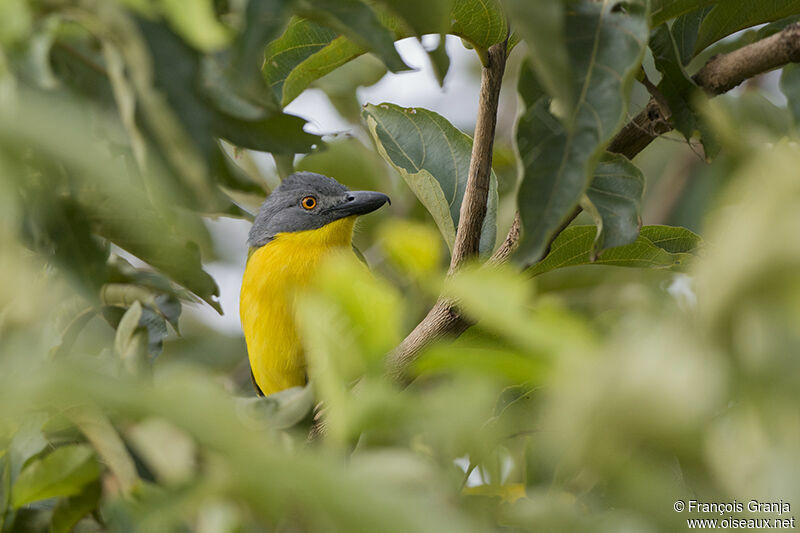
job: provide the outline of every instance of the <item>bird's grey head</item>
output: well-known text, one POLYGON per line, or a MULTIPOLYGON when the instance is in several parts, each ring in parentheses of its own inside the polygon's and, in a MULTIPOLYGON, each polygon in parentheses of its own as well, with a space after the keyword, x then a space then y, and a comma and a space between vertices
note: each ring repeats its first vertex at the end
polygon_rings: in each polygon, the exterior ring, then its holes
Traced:
POLYGON ((332 178, 310 172, 297 172, 287 177, 267 198, 262 205, 249 234, 248 245, 255 248, 269 243, 279 233, 294 232, 317 229, 336 220, 350 216, 362 215, 374 211, 389 201, 389 197, 382 193, 371 191, 352 191, 332 178))

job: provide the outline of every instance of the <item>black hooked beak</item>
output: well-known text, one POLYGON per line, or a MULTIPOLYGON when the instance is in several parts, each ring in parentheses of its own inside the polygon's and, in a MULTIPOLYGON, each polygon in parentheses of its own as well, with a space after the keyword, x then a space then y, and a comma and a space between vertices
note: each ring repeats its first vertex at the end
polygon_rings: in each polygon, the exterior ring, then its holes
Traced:
POLYGON ((386 195, 382 193, 373 191, 349 191, 346 198, 345 202, 335 207, 334 209, 340 217, 363 215, 372 212, 376 210, 386 203, 391 203, 390 198, 386 195))

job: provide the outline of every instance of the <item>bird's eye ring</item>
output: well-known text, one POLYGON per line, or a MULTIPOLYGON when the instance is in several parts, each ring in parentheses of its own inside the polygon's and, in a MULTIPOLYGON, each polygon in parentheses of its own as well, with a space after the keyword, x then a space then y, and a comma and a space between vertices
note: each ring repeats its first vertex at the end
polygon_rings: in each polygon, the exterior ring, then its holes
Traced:
POLYGON ((317 205, 317 201, 315 197, 311 196, 307 196, 302 199, 301 204, 304 209, 309 210, 313 209, 317 205))

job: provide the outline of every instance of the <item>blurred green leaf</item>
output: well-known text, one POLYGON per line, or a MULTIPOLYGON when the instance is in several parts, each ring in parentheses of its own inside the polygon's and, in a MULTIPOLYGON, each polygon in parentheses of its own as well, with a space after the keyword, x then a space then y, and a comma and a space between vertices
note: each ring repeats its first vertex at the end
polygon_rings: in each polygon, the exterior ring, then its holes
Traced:
POLYGON ((147 368, 148 358, 148 332, 146 326, 140 325, 143 317, 143 308, 137 300, 125 313, 117 326, 114 345, 116 353, 127 371, 137 375, 143 372, 147 368))
POLYGON ((650 25, 654 28, 660 25, 668 20, 683 14, 716 4, 719 0, 651 0, 651 6, 650 25))
POLYGON ((641 229, 639 236, 634 243, 605 250, 599 257, 593 260, 591 256, 596 230, 593 226, 572 226, 563 231, 554 241, 547 256, 528 270, 531 275, 537 275, 563 267, 588 264, 609 265, 643 268, 659 268, 675 270, 685 270, 702 245, 699 236, 683 228, 664 226, 646 226, 641 229))
POLYGON ((121 492, 125 495, 129 495, 139 480, 136 467, 122 440, 111 422, 101 411, 88 409, 78 409, 69 414, 70 418, 86 437, 104 463, 115 476, 121 492))
POLYGON ((375 190, 391 192, 390 185, 388 181, 388 170, 382 159, 372 150, 366 147, 361 141, 354 137, 346 136, 328 142, 325 150, 308 154, 298 161, 295 167, 297 171, 312 171, 331 177, 344 184, 353 190, 375 190))
POLYGON ((158 0, 154 2, 144 2, 137 0, 116 0, 122 4, 137 9, 145 15, 162 14, 179 34, 195 47, 205 51, 210 51, 218 49, 229 42, 231 36, 229 30, 217 20, 214 11, 212 0, 158 0))
POLYGON ((27 0, 6 0, 0 4, 0 43, 4 46, 12 45, 23 38, 30 31, 33 20, 27 0))
POLYGON ((389 260, 403 271, 418 279, 433 275, 441 262, 441 250, 440 241, 436 232, 428 226, 408 221, 394 219, 381 226, 379 235, 381 247, 385 250, 389 260))
POLYGON ((446 32, 451 22, 449 17, 452 5, 460 0, 377 0, 377 2, 386 7, 406 24, 407 24, 414 34, 420 36, 427 34, 442 34, 446 32))
POLYGON ((606 153, 596 168, 590 185, 586 193, 589 199, 599 213, 602 223, 596 242, 596 251, 632 243, 637 238, 641 224, 640 216, 642 196, 644 192, 645 180, 641 171, 623 155, 606 153))
POLYGON ((159 481, 169 484, 177 484, 184 483, 191 479, 197 466, 197 447, 189 435, 178 427, 160 418, 148 418, 126 429, 126 436, 134 449, 159 481))
POLYGON ((309 416, 315 405, 315 400, 312 386, 308 384, 303 387, 294 387, 262 397, 249 398, 241 400, 241 404, 247 410, 248 415, 259 421, 266 421, 269 426, 278 429, 286 429, 294 426, 309 416))
POLYGON ((99 466, 91 448, 84 445, 72 445, 59 448, 46 456, 31 463, 23 469, 12 488, 12 504, 15 509, 32 502, 55 497, 64 497, 79 494, 86 485, 97 479, 100 472, 99 466))
POLYGON ((796 127, 800 126, 800 66, 791 64, 784 66, 780 81, 780 86, 781 90, 786 97, 788 102, 788 106, 791 112, 796 127))
POLYGON ((549 0, 533 2, 526 0, 506 0, 505 4, 515 23, 515 30, 521 32, 529 49, 528 61, 550 97, 557 100, 565 106, 565 113, 570 114, 574 103, 573 86, 573 75, 567 48, 565 29, 565 3, 561 0, 549 0))
POLYGON ((580 2, 572 4, 566 18, 565 31, 572 39, 571 54, 572 69, 578 77, 574 79, 575 111, 561 121, 552 114, 549 99, 543 97, 529 106, 518 125, 517 141, 524 169, 524 176, 518 192, 518 202, 523 230, 523 235, 516 256, 521 262, 528 264, 539 260, 549 239, 574 209, 587 188, 605 147, 625 119, 627 99, 633 79, 643 57, 647 35, 647 2, 627 3, 625 10, 615 10, 609 3, 580 2))
POLYGON ((85 516, 95 510, 100 501, 102 491, 101 484, 97 482, 87 484, 80 493, 69 497, 60 499, 54 508, 51 519, 50 528, 50 533, 68 533, 72 531, 80 520, 85 516))
POLYGON ((800 0, 761 0, 755 4, 747 0, 731 0, 718 3, 706 16, 701 24, 695 47, 695 54, 702 50, 711 44, 737 31, 756 25, 774 21, 800 13, 800 0))
POLYGON ((339 34, 345 36, 356 45, 374 53, 381 58, 389 70, 396 72, 409 69, 394 47, 395 36, 389 28, 382 24, 374 10, 366 3, 361 0, 296 0, 295 9, 301 16, 313 20, 334 30, 339 34))
MULTIPOLYGON (((421 108, 405 108, 385 103, 378 105, 367 104, 362 112, 368 128, 383 158, 397 170, 420 201, 432 215, 450 249, 453 245, 468 175, 472 144, 471 139, 438 114, 421 108)), ((486 217, 483 223, 480 246, 481 254, 491 253, 496 238, 497 178, 492 171, 486 217)))
POLYGON ((362 87, 368 87, 380 81, 387 72, 386 68, 373 54, 364 54, 341 66, 332 72, 313 82, 312 86, 323 90, 328 98, 342 117, 355 124, 360 121, 361 105, 357 97, 357 88, 362 87))
POLYGON ((240 147, 280 154, 288 154, 303 153, 311 151, 312 147, 322 144, 319 136, 304 132, 302 128, 307 123, 303 118, 281 113, 262 120, 248 121, 238 119, 221 114, 217 116, 216 131, 219 136, 240 147))
MULTIPOLYGON (((267 46, 263 74, 282 106, 287 105, 314 81, 364 53, 367 49, 333 30, 306 19, 294 17, 282 36, 267 46)), ((498 0, 454 0, 450 13, 450 27, 448 32, 463 38, 481 50, 485 50, 492 45, 504 41, 507 33, 505 18, 498 0)), ((436 21, 415 17, 415 30, 427 33, 436 33, 436 21), (422 30, 429 23, 433 24, 430 30, 422 30)), ((396 30, 395 39, 409 37, 399 28, 402 24, 387 14, 384 18, 387 24, 396 30)))

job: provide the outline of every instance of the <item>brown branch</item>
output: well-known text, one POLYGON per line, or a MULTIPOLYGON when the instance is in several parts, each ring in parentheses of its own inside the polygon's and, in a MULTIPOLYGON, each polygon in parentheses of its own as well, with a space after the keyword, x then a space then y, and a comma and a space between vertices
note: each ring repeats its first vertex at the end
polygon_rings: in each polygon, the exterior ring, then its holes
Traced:
MULTIPOLYGON (((800 62, 800 23, 794 23, 780 32, 727 54, 712 57, 692 79, 711 96, 724 93, 748 79, 791 62, 800 62)), ((426 316, 389 357, 388 366, 390 375, 400 381, 404 380, 405 370, 422 348, 432 341, 447 336, 457 336, 472 324, 461 315, 453 301, 441 297, 426 316)), ((633 159, 656 138, 672 129, 668 119, 670 113, 651 98, 645 108, 620 130, 606 149, 633 159)), ((461 219, 465 226, 459 225, 455 248, 468 254, 456 258, 455 249, 450 272, 476 250, 485 209, 486 193, 481 188, 470 193, 469 186, 463 203, 480 202, 480 206, 462 206, 461 219)), ((506 261, 517 246, 520 235, 520 222, 517 214, 504 241, 489 261, 492 265, 506 261)), ((493 138, 496 110, 496 104, 490 117, 480 113, 470 170, 471 180, 473 175, 473 167, 487 168, 486 161, 476 161, 476 153, 487 157, 487 152, 477 147, 480 121, 491 120, 491 128, 482 133, 483 142, 492 141, 486 138, 490 131, 493 138)), ((487 69, 493 65, 489 62, 483 73, 480 110, 484 112, 484 96, 483 85, 487 83, 487 69)), ((565 220, 564 228, 579 214, 579 208, 565 220)), ((491 148, 488 152, 488 169, 491 164, 491 148)))
POLYGON ((460 210, 460 214, 450 266, 449 274, 453 273, 467 260, 478 255, 482 227, 486 213, 492 166, 492 157, 500 93, 507 55, 507 41, 491 46, 488 50, 485 65, 482 69, 481 84, 478 110, 467 183, 460 210))
MULTIPOLYGON (((507 56, 507 41, 490 46, 482 71, 479 104, 467 183, 460 211, 459 221, 448 275, 454 273, 465 261, 478 255, 481 231, 485 216, 491 175, 492 157, 500 93, 507 56)), ((458 335, 472 325, 463 318, 454 303, 441 296, 426 316, 389 356, 387 362, 387 372, 398 381, 403 381, 406 369, 419 351, 431 341, 446 335, 458 335)))

